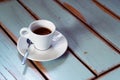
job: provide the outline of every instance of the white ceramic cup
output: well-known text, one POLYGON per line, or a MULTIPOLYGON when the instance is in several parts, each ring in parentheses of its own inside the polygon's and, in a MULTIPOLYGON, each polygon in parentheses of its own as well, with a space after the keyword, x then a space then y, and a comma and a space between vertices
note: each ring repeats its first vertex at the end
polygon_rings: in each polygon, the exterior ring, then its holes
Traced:
POLYGON ((23 37, 30 39, 36 48, 40 50, 44 50, 48 49, 51 45, 52 39, 56 30, 56 28, 54 24, 55 23, 50 22, 52 21, 44 20, 37 20, 35 21, 34 21, 30 24, 28 28, 25 28, 25 27, 20 30, 20 35, 23 37), (39 34, 37 34, 33 31, 35 30, 39 28, 40 28, 40 27, 49 29, 51 32, 48 34, 43 34, 45 35, 39 34))

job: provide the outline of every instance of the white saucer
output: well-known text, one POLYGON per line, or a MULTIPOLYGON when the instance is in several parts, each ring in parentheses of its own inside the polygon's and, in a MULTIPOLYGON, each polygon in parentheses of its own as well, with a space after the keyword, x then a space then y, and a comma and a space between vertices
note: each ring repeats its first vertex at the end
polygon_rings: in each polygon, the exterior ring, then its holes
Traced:
MULTIPOLYGON (((64 54, 67 48, 68 44, 67 40, 60 32, 56 31, 55 34, 54 38, 53 39, 51 47, 49 49, 42 51, 35 48, 34 45, 31 45, 29 49, 29 54, 27 58, 31 60, 38 61, 48 61, 53 60, 59 57, 64 54)), ((28 45, 26 41, 26 38, 20 37, 19 38, 17 44, 17 48, 19 52, 23 57, 24 55, 28 45)))

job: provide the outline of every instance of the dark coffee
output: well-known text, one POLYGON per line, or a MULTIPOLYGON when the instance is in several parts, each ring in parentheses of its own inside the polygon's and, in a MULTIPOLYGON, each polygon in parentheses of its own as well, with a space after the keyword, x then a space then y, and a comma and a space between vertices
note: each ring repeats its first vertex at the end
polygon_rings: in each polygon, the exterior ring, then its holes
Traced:
POLYGON ((38 28, 33 31, 35 34, 42 35, 46 35, 51 33, 51 30, 47 29, 49 28, 40 27, 38 28))

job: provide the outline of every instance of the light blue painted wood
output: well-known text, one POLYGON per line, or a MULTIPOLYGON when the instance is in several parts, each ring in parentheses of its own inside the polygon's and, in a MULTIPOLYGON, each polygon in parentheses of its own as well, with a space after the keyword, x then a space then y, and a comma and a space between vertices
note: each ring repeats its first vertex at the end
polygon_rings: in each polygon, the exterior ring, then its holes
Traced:
POLYGON ((10 0, 12 1, 8 1, 4 3, 0 3, 0 22, 1 22, 6 26, 7 26, 8 29, 12 31, 15 35, 15 36, 19 37, 19 30, 23 27, 28 27, 28 25, 35 19, 31 18, 31 17, 29 13, 15 0, 10 0))
POLYGON ((79 11, 82 15, 83 14, 84 17, 89 25, 92 27, 103 36, 113 43, 114 44, 119 48, 120 48, 120 36, 119 38, 120 34, 120 30, 119 32, 120 28, 120 21, 116 19, 115 19, 108 14, 106 13, 97 6, 96 5, 92 0, 60 0, 61 2, 65 2, 69 4, 79 11))
MULTIPOLYGON (((42 19, 46 19, 50 20, 54 22, 58 30, 63 33, 66 37, 69 43, 69 46, 79 57, 80 58, 86 63, 98 74, 99 74, 118 64, 120 64, 120 55, 114 51, 103 42, 97 38, 86 29, 82 23, 81 23, 74 17, 69 13, 62 8, 56 3, 53 1, 47 0, 49 1, 41 0, 33 0, 35 1, 29 0, 29 3, 27 0, 23 0, 25 1, 21 1, 27 6, 42 19)), ((85 6, 84 7, 90 8, 89 7, 89 3, 89 0, 87 3, 85 0, 86 4, 81 2, 80 3, 76 1, 70 0, 68 1, 72 4, 79 6, 78 3, 85 6), (88 3, 88 6, 86 6, 88 3)), ((42 64, 45 65, 47 69, 49 69, 49 65, 48 65, 44 63, 42 64)), ((93 17, 93 20, 95 17, 93 15, 88 17, 93 17)), ((86 13, 84 14, 90 14, 88 13, 90 12, 86 13)), ((56 64, 52 65, 55 66, 55 65, 56 64)), ((100 16, 99 18, 101 18, 100 16)), ((97 20, 99 20, 98 18, 97 20)), ((61 74, 63 74, 62 72, 61 74)))
POLYGON ((120 80, 120 67, 117 69, 116 69, 113 71, 95 80, 120 80))
MULTIPOLYGON (((65 53, 69 56, 64 57, 64 56, 59 59, 49 62, 44 62, 42 63, 48 72, 48 74, 52 80, 73 80, 73 78, 77 80, 86 80, 92 77, 94 77, 94 75, 84 66, 72 55, 71 54, 70 52, 65 53)), ((27 25, 33 20, 31 16, 29 16, 27 12, 15 1, 13 1, 9 3, 3 5, 2 3, 0 6, 0 10, 4 12, 1 12, 6 14, 0 14, 0 19, 4 25, 6 25, 7 28, 11 30, 11 32, 13 32, 18 38, 19 34, 19 31, 21 27, 21 26, 25 26, 27 25), (16 8, 15 10, 11 11, 13 8, 14 5, 16 8), (19 13, 20 10, 23 13, 19 13), (1 16, 5 16, 4 15, 8 17, 3 17, 1 16), (3 9, 4 7, 4 11, 3 9), (12 18, 12 22, 11 20, 12 18), (17 29, 16 27, 17 25, 17 29)), ((28 80, 35 80, 33 79, 25 79, 28 80)), ((15 53, 15 51, 11 51, 14 53, 15 53)), ((46 14, 48 13, 44 13, 42 14, 46 14)), ((52 14, 48 15, 49 16, 52 14)), ((44 11, 44 8, 43 9, 44 11)), ((4 52, 4 49, 3 50, 4 52)))
POLYGON ((66 55, 64 55, 58 59, 52 61, 46 62, 44 62, 42 63, 47 70, 50 76, 51 76, 51 80, 87 80, 93 77, 93 75, 88 71, 89 70, 85 68, 72 54, 68 51, 64 54, 66 55))
POLYGON ((116 14, 120 17, 120 0, 105 0, 107 1, 102 0, 98 0, 98 2, 99 2, 103 5, 105 6, 116 14))
POLYGON ((0 27, 0 77, 1 75, 0 80, 3 78, 3 80, 44 80, 44 79, 40 73, 35 69, 36 68, 32 66, 30 62, 28 62, 24 65, 21 64, 21 58, 22 58, 18 52, 16 48, 16 46, 7 36, 1 29, 0 27))

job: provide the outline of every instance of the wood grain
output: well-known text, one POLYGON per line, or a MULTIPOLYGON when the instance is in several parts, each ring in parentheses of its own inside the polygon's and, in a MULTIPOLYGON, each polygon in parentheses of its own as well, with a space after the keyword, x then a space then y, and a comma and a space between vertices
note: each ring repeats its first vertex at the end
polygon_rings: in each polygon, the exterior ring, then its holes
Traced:
POLYGON ((28 62, 24 65, 21 65, 21 62, 22 58, 19 54, 17 50, 15 45, 4 32, 0 27, 0 52, 1 50, 0 55, 0 64, 1 62, 0 67, 0 77, 1 75, 0 79, 5 80, 27 80, 25 79, 29 80, 31 79, 34 80, 45 80, 30 62, 28 62))
MULTIPOLYGON (((102 40, 103 41, 110 47, 120 54, 120 49, 110 42, 112 42, 105 38, 104 36, 101 35, 97 31, 91 27, 91 25, 88 24, 88 23, 85 21, 85 19, 83 20, 83 18, 80 17, 81 15, 77 15, 77 14, 80 14, 80 12, 78 11, 72 6, 65 2, 62 3, 59 0, 56 0, 57 3, 60 4, 63 7, 68 10, 71 14, 74 15, 77 19, 79 19, 81 22, 84 23, 85 27, 96 36, 102 40), (75 9, 75 11, 73 11, 72 9, 75 9), (75 12, 76 11, 76 12, 75 12)), ((82 16, 83 16, 83 15, 82 16)))
MULTIPOLYGON (((50 62, 47 63, 48 62, 39 63, 41 62, 34 62, 37 67, 44 75, 45 73, 45 77, 46 75, 48 79, 50 79, 61 80, 61 76, 62 78, 62 80, 64 80, 68 79, 71 80, 71 79, 73 80, 73 78, 77 80, 79 80, 79 78, 83 79, 84 80, 89 79, 95 76, 83 65, 83 64, 79 62, 80 61, 76 59, 73 55, 69 55, 69 57, 60 58, 63 60, 60 60, 60 59, 50 62), (68 67, 72 65, 73 67, 78 66, 80 67, 74 69, 74 71, 72 67, 68 67), (51 68, 55 69, 52 72, 51 69, 48 67, 51 66, 51 68), (67 73, 64 73, 64 70, 69 70, 65 72, 67 73), (82 75, 80 78, 79 74, 82 75), (51 63, 53 65, 50 65, 51 63), (61 68, 59 66, 60 64, 61 68), (75 63, 72 62, 74 61, 75 63), (58 65, 58 70, 57 68, 58 65), (62 77, 63 75, 64 77, 62 77), (66 60, 67 59, 69 60, 66 60), (46 64, 46 67, 45 65, 46 64), (71 75, 73 76, 70 76, 71 75)), ((15 1, 14 1, 12 2, 10 3, 12 4, 8 3, 10 4, 5 4, 8 6, 12 6, 13 4, 17 7, 16 8, 14 12, 12 11, 11 10, 11 14, 7 13, 6 14, 7 17, 10 17, 7 20, 6 22, 6 20, 6 18, 4 18, 3 19, 2 14, 0 16, 2 25, 3 23, 4 25, 4 27, 8 28, 10 32, 11 31, 17 38, 19 37, 19 33, 18 33, 21 27, 21 23, 23 26, 28 25, 28 21, 30 24, 30 21, 34 20, 32 16, 31 18, 31 15, 21 6, 15 1), (24 14, 15 13, 18 11, 22 11, 23 13, 24 14), (20 22, 18 26, 16 23, 20 22), (20 17, 24 16, 24 18, 22 18, 20 17), (10 15, 15 15, 13 16, 9 16, 10 15), (17 25, 17 29, 15 28, 17 25), (8 23, 7 21, 11 21, 9 22, 8 23), (11 27, 8 26, 13 26, 11 27), (17 20, 16 18, 17 16, 17 20)), ((4 10, 3 13, 9 11, 8 9, 10 8, 6 7, 4 10)), ((1 5, 0 8, 1 11, 4 6, 5 8, 5 6, 6 5, 1 5)), ((69 53, 71 52, 67 53, 67 54, 71 54, 69 53)), ((15 42, 17 41, 15 40, 14 40, 15 42)), ((7 30, 6 31, 7 33, 7 30)), ((10 35, 11 37, 11 34, 10 35)))
POLYGON ((85 66, 78 61, 71 53, 72 52, 66 51, 64 55, 61 57, 55 60, 47 62, 43 63, 45 62, 42 63, 47 70, 49 75, 50 75, 50 80, 62 80, 60 79, 65 80, 73 80, 73 79, 77 80, 81 79, 82 80, 90 80, 93 76, 94 78, 93 73, 92 75, 90 71, 88 71, 88 70, 85 66))
POLYGON ((119 9, 120 11, 120 6, 119 5, 120 1, 118 0, 110 0, 106 1, 102 0, 93 0, 96 4, 97 6, 98 4, 98 8, 99 7, 109 14, 113 16, 115 18, 119 19, 120 21, 120 13, 119 9))
MULTIPOLYGON (((50 20, 56 24, 57 30, 58 30, 64 34, 68 40, 69 44, 69 47, 75 52, 76 56, 77 56, 87 64, 92 70, 93 71, 98 75, 108 70, 116 65, 118 65, 120 62, 120 56, 115 51, 108 47, 105 43, 100 40, 85 28, 83 24, 69 13, 62 8, 56 3, 52 1, 48 1, 36 0, 34 2, 30 1, 29 2, 25 1, 22 1, 24 4, 36 14, 39 15, 37 16, 42 18, 40 19, 46 19, 50 20), (115 62, 111 61, 111 60, 115 58, 117 62, 115 62), (107 65, 102 65, 105 64, 107 65), (111 62, 109 62, 110 60, 111 62), (31 6, 32 5, 34 6, 31 6), (73 32, 74 31, 76 32, 73 32), (97 63, 99 64, 96 64, 97 63)), ((73 3, 72 4, 76 5, 74 1, 69 1, 73 3)), ((84 15, 82 11, 81 13, 83 15, 84 15)), ((86 18, 85 15, 84 17, 86 18)), ((88 22, 87 19, 86 21, 88 22)))
MULTIPOLYGON (((52 75, 50 78, 50 76, 46 74, 46 72, 44 71, 43 70, 45 69, 42 70, 42 67, 40 67, 38 63, 40 62, 36 62, 34 63, 38 65, 37 66, 40 70, 41 68, 41 71, 45 72, 43 73, 46 75, 47 75, 48 78, 51 79, 51 77, 53 77, 52 75)), ((21 5, 23 5, 26 10, 28 7, 21 1, 19 1, 21 5)), ((39 19, 40 19, 40 16, 36 16, 35 16, 35 20, 36 18, 39 19)), ((34 14, 37 15, 34 13, 32 12, 34 16, 34 14)), ((29 9, 29 11, 31 11, 30 8, 29 9)), ((76 79, 78 78, 77 76, 76 79)), ((53 64, 53 66, 54 66, 54 65, 53 64)), ((48 67, 47 66, 47 68, 48 68, 48 67)), ((48 70, 48 72, 49 72, 49 71, 48 70)), ((73 76, 74 76, 74 75, 73 74, 73 76)), ((65 78, 66 78, 66 77, 65 76, 65 78)), ((64 79, 64 78, 63 77, 63 79, 64 79)), ((69 79, 70 79, 70 78, 69 77, 69 79)))
MULTIPOLYGON (((120 52, 119 43, 119 29, 118 29, 120 24, 119 21, 113 18, 108 14, 105 13, 94 4, 94 2, 85 0, 81 0, 80 2, 80 0, 72 1, 64 0, 66 1, 62 0, 57 0, 62 2, 60 3, 64 5, 64 3, 66 3, 70 5, 80 12, 84 17, 86 19, 86 22, 83 22, 85 23, 87 22, 87 25, 94 30, 104 38, 104 39, 106 43, 106 39, 108 43, 113 45, 114 49, 115 49, 119 52, 120 52), (116 27, 113 26, 116 25, 116 27)), ((68 7, 69 9, 68 10, 70 11, 70 8, 68 7)), ((72 9, 71 12, 73 12, 72 9)))
POLYGON ((37 20, 41 19, 40 18, 39 19, 35 13, 30 10, 32 9, 28 9, 30 8, 25 6, 27 5, 25 5, 19 0, 17 1, 20 3, 31 15, 31 16, 37 20))
MULTIPOLYGON (((14 42, 16 43, 14 44, 17 44, 17 40, 19 36, 19 30, 23 27, 27 27, 31 22, 35 20, 34 18, 33 20, 33 18, 20 4, 16 1, 9 1, 11 2, 4 3, 0 3, 0 7, 1 11, 0 13, 0 17, 1 21, 0 19, 0 24, 2 28, 8 35, 12 40, 14 42), (6 15, 6 17, 3 16, 6 15), (22 10, 22 15, 21 13, 22 10), (4 11, 3 9, 4 7, 4 11)), ((39 62, 39 65, 40 66, 43 66, 41 65, 40 64, 39 62)))
POLYGON ((69 8, 74 14, 76 16, 82 20, 83 22, 87 22, 86 21, 83 15, 73 7, 70 5, 66 3, 63 3, 63 6, 64 4, 66 8, 70 7, 69 8))
POLYGON ((119 80, 120 78, 119 73, 120 75, 120 65, 119 67, 107 74, 96 79, 94 80, 111 80, 116 79, 114 80, 119 80))
MULTIPOLYGON (((12 1, 11 3, 4 5, 6 4, 1 4, 0 6, 0 10, 4 12, 1 12, 0 13, 0 18, 1 24, 4 30, 9 34, 12 39, 16 42, 16 40, 19 36, 19 33, 18 33, 21 27, 22 26, 28 26, 29 23, 36 19, 46 19, 50 20, 54 22, 58 30, 65 35, 69 42, 69 45, 72 50, 73 51, 69 51, 69 50, 61 57, 60 58, 53 61, 42 63, 38 62, 34 62, 35 66, 49 79, 65 80, 69 79, 73 80, 73 78, 77 80, 84 80, 89 79, 95 75, 100 76, 100 75, 104 75, 104 73, 108 73, 107 74, 113 69, 115 69, 117 68, 115 67, 120 65, 120 56, 114 51, 105 44, 97 37, 90 32, 90 30, 85 28, 86 25, 83 24, 68 12, 63 8, 53 1, 49 1, 35 0, 34 2, 31 0, 28 2, 26 1, 18 2, 22 5, 19 5, 16 1, 12 1), (23 13, 24 14, 20 14, 19 11, 22 11, 23 13), (7 17, 3 17, 3 15, 7 15, 7 17), (16 8, 12 8, 15 6, 17 6, 16 8), (24 10, 22 7, 22 6, 25 8, 24 10), (91 72, 88 70, 89 68, 91 71, 91 72), (79 68, 76 66, 80 66, 79 68), (11 12, 11 14, 8 13, 11 12), (72 32, 75 31, 75 33, 72 32), (91 73, 92 71, 93 73, 93 74, 91 73), (17 30, 16 28, 17 25, 17 30), (83 62, 85 63, 80 63, 83 62), (74 67, 75 69, 72 68, 74 67), (4 7, 4 11, 3 10, 4 7)), ((71 2, 73 5, 70 4, 67 4, 72 1, 70 1, 68 2, 66 2, 63 4, 69 6, 70 9, 74 11, 72 12, 77 14, 75 15, 80 17, 78 18, 81 18, 81 21, 86 22, 88 25, 93 26, 87 23, 89 23, 89 21, 85 14, 87 13, 85 8, 79 11, 77 7, 74 8, 73 4, 74 5, 77 5, 77 3, 75 3, 80 1, 71 2)), ((7 79, 4 75, 3 73, 4 72, 7 73, 9 78, 14 79, 12 78, 17 79, 17 78, 18 77, 14 78, 14 72, 11 72, 11 69, 8 68, 4 65, 5 66, 1 65, 2 66, 3 72, 1 72, 0 73, 0 77, 1 75, 2 79, 7 79)), ((88 4, 88 7, 90 2, 86 0, 86 4, 83 2, 85 5, 88 4)), ((8 49, 9 49, 9 47, 5 47, 8 49)), ((88 13, 90 14, 89 11, 88 9, 88 13)), ((96 18, 96 14, 95 17, 93 16, 95 18, 96 18)), ((91 7, 93 4, 92 2, 92 4, 91 7)), ((6 43, 1 43, 4 44, 6 43)))
POLYGON ((11 40, 15 42, 16 44, 15 40, 16 42, 18 40, 16 36, 5 26, 1 21, 0 24, 0 25, 2 29, 6 32, 6 34, 10 35, 11 40))

